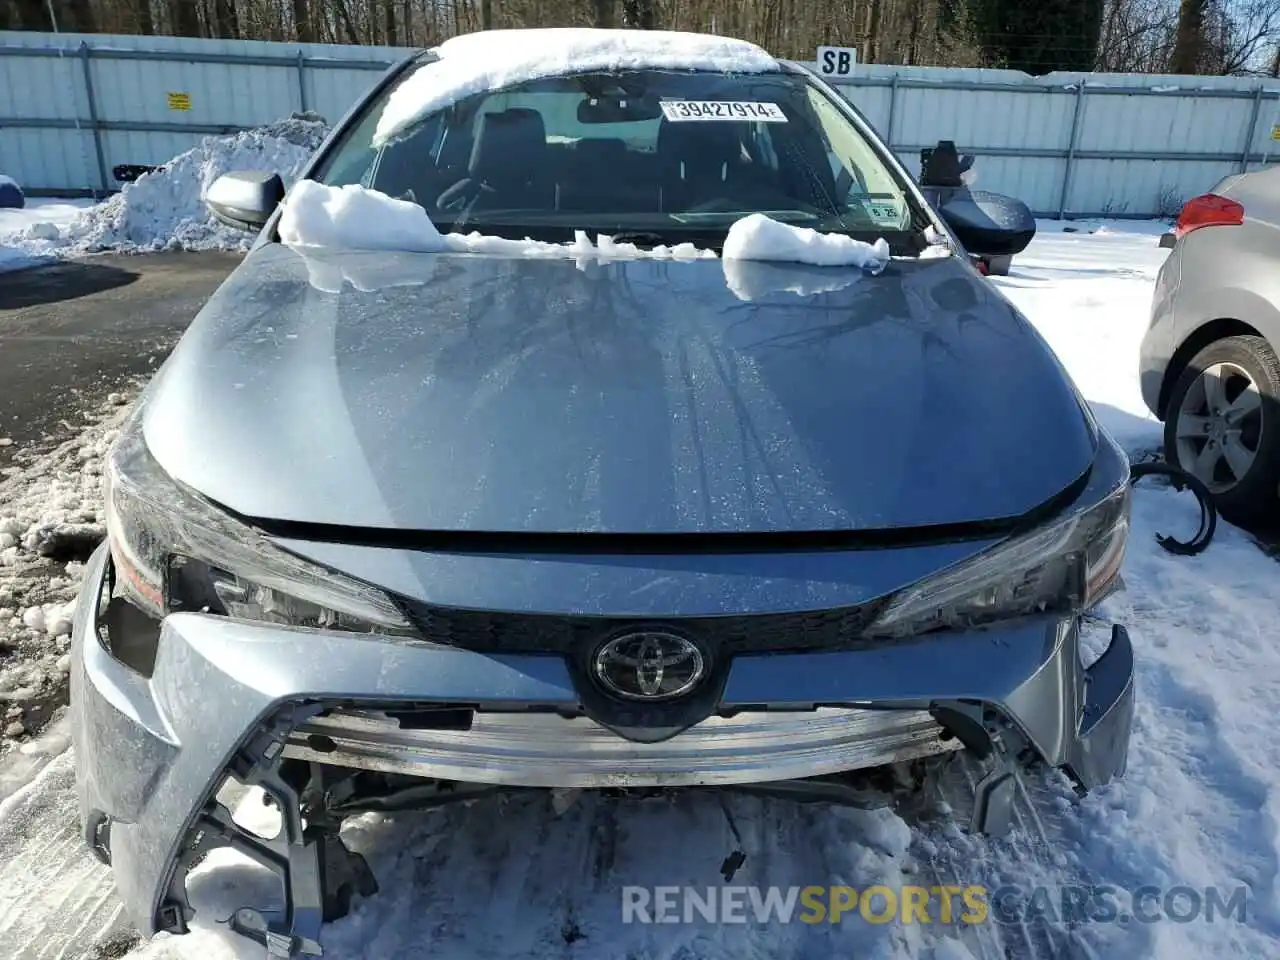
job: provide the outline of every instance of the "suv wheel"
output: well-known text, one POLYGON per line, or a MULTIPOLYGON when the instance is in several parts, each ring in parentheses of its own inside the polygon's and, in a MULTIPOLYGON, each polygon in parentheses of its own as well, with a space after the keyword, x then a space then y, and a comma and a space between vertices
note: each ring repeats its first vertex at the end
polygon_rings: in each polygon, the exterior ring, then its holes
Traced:
POLYGON ((1247 523, 1275 515, 1280 479, 1280 360, 1265 339, 1257 336, 1233 336, 1208 345, 1190 361, 1174 385, 1165 412, 1165 451, 1168 460, 1202 480, 1213 494, 1219 510, 1229 521, 1247 523))

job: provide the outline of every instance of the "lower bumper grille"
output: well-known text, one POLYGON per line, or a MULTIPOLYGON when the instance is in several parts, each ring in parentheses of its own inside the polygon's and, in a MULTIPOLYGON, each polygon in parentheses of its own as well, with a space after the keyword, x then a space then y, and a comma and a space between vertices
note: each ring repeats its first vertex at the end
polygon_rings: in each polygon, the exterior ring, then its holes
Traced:
POLYGON ((469 730, 402 729, 396 720, 376 711, 334 711, 295 729, 285 747, 285 756, 346 767, 450 780, 518 786, 575 788, 688 786, 763 782, 816 776, 883 765, 959 749, 960 742, 948 737, 927 712, 824 708, 802 712, 751 712, 728 718, 712 717, 662 743, 635 743, 584 717, 568 719, 553 714, 476 712, 469 730))

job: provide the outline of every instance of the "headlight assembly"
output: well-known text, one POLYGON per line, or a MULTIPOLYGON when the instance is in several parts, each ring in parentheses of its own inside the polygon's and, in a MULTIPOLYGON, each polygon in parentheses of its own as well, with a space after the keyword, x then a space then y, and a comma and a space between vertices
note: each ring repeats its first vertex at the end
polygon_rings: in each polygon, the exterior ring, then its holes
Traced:
POLYGON ((186 609, 296 626, 399 635, 417 635, 398 608, 381 590, 308 562, 277 547, 256 530, 231 517, 169 477, 151 456, 143 440, 139 414, 135 414, 112 448, 106 471, 106 516, 109 541, 118 587, 133 604, 156 617, 186 609))
POLYGON ((1111 589, 1119 574, 1127 541, 1129 517, 1129 484, 1123 483, 1091 508, 1054 521, 1023 536, 1010 539, 966 561, 899 592, 867 630, 867 636, 891 638, 907 637, 939 629, 964 629, 999 620, 1042 613, 1080 612, 1091 607, 1111 589))

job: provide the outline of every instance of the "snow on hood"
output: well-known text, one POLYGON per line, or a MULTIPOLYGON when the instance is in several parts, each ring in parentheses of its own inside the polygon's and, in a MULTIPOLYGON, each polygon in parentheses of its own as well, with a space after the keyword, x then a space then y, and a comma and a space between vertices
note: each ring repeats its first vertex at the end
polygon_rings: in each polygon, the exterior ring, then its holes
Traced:
POLYGON ((419 252, 436 252, 444 249, 442 237, 421 206, 359 185, 330 187, 311 180, 301 180, 288 192, 278 226, 280 239, 290 246, 419 252))
POLYGON ((593 245, 585 231, 577 231, 573 243, 556 243, 485 236, 479 233, 442 235, 421 206, 360 185, 328 186, 303 179, 288 193, 277 229, 283 243, 304 251, 317 248, 419 252, 463 252, 537 258, 573 258, 593 256, 618 259, 685 259, 714 258, 715 254, 688 243, 643 249, 629 243, 617 243, 607 236, 599 236, 593 245))
POLYGON ((723 249, 724 259, 776 261, 828 266, 856 266, 878 273, 891 258, 887 242, 881 237, 872 244, 839 234, 824 234, 808 228, 797 227, 776 221, 763 214, 756 213, 738 220, 730 227, 723 249))
MULTIPOLYGON (((686 243, 642 248, 601 235, 593 243, 585 231, 576 231, 574 242, 556 243, 485 236, 479 233, 442 235, 421 206, 357 184, 330 186, 302 179, 288 192, 277 229, 282 242, 301 251, 324 249, 415 252, 463 252, 537 258, 674 259, 687 260, 716 257, 714 252, 686 243)), ((878 273, 890 259, 888 244, 881 238, 873 244, 840 235, 829 235, 780 223, 762 214, 752 214, 731 225, 724 247, 724 259, 785 262, 823 266, 854 266, 878 273)), ((839 289, 824 282, 823 289, 839 289)))
POLYGON ((375 146, 383 144, 419 120, 470 95, 536 79, 570 73, 597 70, 649 69, 694 69, 738 73, 760 73, 780 69, 776 60, 756 44, 731 38, 682 32, 569 28, 484 31, 451 38, 433 51, 440 60, 417 71, 390 95, 372 138, 375 146))

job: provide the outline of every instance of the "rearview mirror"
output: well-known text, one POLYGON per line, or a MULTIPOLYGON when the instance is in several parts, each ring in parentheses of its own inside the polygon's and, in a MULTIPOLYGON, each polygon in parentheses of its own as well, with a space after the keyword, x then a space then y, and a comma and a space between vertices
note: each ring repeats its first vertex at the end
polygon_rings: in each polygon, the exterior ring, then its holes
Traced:
POLYGON ((608 124, 642 122, 656 119, 662 116, 662 112, 656 100, 647 98, 615 99, 587 97, 578 104, 577 111, 577 121, 582 124, 608 124))
POLYGON ((263 227, 285 195, 283 182, 278 174, 253 171, 233 171, 218 177, 210 186, 205 197, 205 203, 211 214, 222 223, 242 230, 255 231, 263 227))

